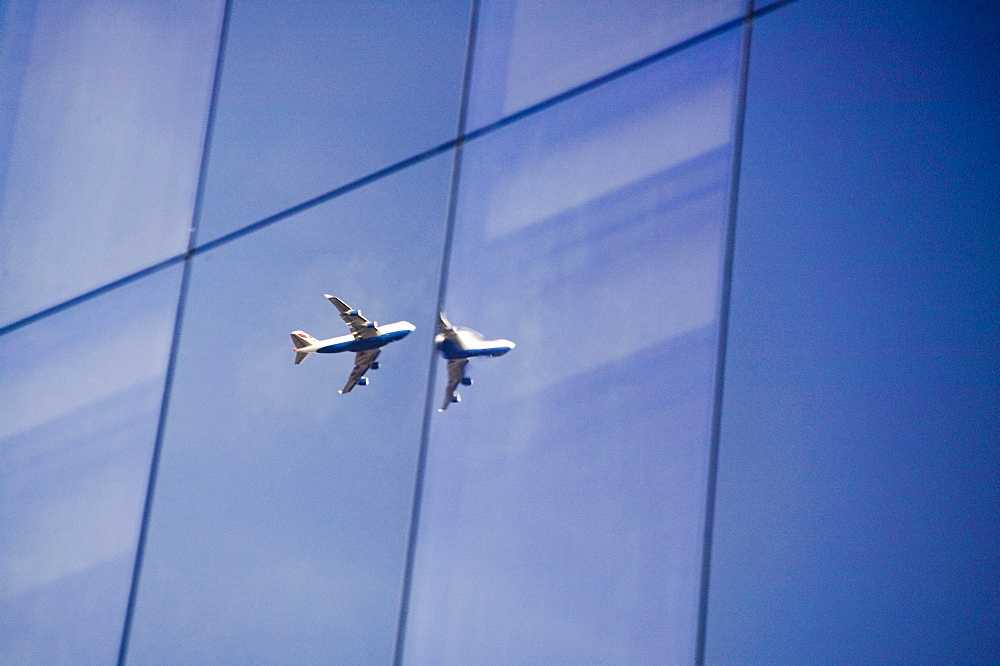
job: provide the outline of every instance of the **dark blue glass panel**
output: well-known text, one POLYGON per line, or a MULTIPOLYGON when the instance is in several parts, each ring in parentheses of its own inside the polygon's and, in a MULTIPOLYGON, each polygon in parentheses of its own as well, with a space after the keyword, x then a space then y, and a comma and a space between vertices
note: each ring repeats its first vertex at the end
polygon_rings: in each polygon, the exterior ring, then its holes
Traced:
MULTIPOLYGON (((466 145, 447 297, 449 321, 516 342, 516 348, 503 358, 473 359, 468 367, 476 385, 460 389, 464 399, 433 419, 405 653, 407 663, 683 663, 694 655, 723 250, 740 32, 734 31, 466 145)), ((434 406, 444 400, 443 364, 440 360, 434 406)))
POLYGON ((446 0, 430 3, 394 2, 295 2, 259 0, 234 2, 199 239, 211 240, 454 138, 456 132, 469 22, 468 0, 446 0))
POLYGON ((708 663, 996 663, 1000 657, 1000 460, 1000 316, 1000 210, 996 193, 1000 116, 995 89, 1000 76, 996 5, 814 0, 792 3, 755 22, 723 416, 708 632, 708 663))
POLYGON ((158 418, 180 282, 181 269, 176 266, 0 337, 0 507, 0 662, 7 664, 39 664, 114 663, 118 652, 158 418))
POLYGON ((480 11, 469 114, 469 129, 475 129, 706 31, 740 15, 745 0, 646 0, 625 3, 608 0, 588 0, 569 3, 550 0, 482 0, 480 11))
POLYGON ((42 1, 4 3, 0 20, 0 266, 0 325, 15 321, 184 251, 187 245, 216 52, 221 1, 176 4, 110 0, 42 1))
POLYGON ((384 664, 391 661, 400 597, 416 462, 428 382, 452 155, 444 154, 258 232, 195 257, 130 650, 133 663, 275 663, 384 664), (334 294, 381 324, 407 319, 417 331, 385 348, 368 385, 339 396, 353 364, 353 354, 315 354, 296 366, 289 332, 300 328, 321 339, 350 333, 323 292, 334 294))

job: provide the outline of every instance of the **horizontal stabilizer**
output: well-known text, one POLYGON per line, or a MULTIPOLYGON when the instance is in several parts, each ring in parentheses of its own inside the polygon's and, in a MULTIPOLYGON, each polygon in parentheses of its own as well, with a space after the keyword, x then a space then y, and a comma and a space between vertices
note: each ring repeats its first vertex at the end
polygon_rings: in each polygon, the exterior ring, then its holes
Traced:
POLYGON ((299 364, 303 361, 309 356, 309 352, 298 352, 297 351, 294 364, 299 364))

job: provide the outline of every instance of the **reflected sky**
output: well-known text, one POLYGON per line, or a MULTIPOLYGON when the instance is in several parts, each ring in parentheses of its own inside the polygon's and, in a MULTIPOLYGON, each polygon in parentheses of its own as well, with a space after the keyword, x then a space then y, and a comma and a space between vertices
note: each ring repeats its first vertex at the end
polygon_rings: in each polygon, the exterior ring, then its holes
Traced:
POLYGON ((199 240, 211 240, 454 138, 456 130, 469 23, 469 0, 444 0, 431 3, 284 2, 272 1, 234 2, 213 140, 199 240))
POLYGON ((407 663, 627 663, 682 662, 693 658, 713 383, 739 35, 729 34, 466 145, 446 305, 450 320, 515 341, 518 347, 500 359, 472 359, 468 369, 476 384, 462 391, 463 401, 433 420, 405 655, 407 663))
POLYGON ((743 8, 743 0, 647 0, 625 3, 602 0, 589 0, 567 3, 550 0, 518 0, 514 2, 485 0, 481 3, 469 111, 469 128, 475 129, 703 32, 739 15, 743 8))
MULTIPOLYGON (((997 653, 998 429, 996 154, 996 10, 944 11, 934 3, 798 1, 756 22, 738 238, 708 644, 708 662, 991 662, 997 653)), ((518 343, 504 358, 473 358, 462 403, 433 418, 405 656, 408 663, 685 663, 693 657, 739 34, 735 30, 466 143, 446 308, 452 321, 518 343)), ((392 657, 421 421, 443 396, 444 362, 431 351, 452 154, 444 154, 197 257, 131 646, 133 663, 387 663, 392 657), (348 332, 322 293, 334 293, 378 321, 412 320, 417 332, 384 351, 371 385, 337 396, 351 368, 351 355, 315 356, 295 367, 288 332, 299 327, 321 338, 348 332), (439 365, 430 405, 424 404, 431 362, 439 365)), ((123 0, 43 0, 0 5, 0 326, 183 251, 187 244, 222 1, 173 6, 123 0)), ((180 277, 175 267, 0 337, 0 662, 48 664, 115 661, 180 277)), ((200 239, 206 242, 454 137, 470 4, 239 2, 234 7, 200 239)), ((471 131, 738 16, 742 0, 621 3, 482 0, 469 113, 471 131)))
POLYGON ((877 3, 812 0, 790 4, 754 23, 720 454, 706 655, 708 663, 996 663, 1000 652, 1000 458, 1000 316, 1000 213, 996 191, 996 166, 1000 161, 996 4, 970 4, 944 11, 939 3, 898 1, 877 3))
POLYGON ((0 662, 21 664, 112 663, 117 655, 160 405, 180 280, 180 267, 174 267, 0 338, 0 371, 7 387, 0 397, 0 525, 0 662))
POLYGON ((195 256, 155 500, 129 655, 130 663, 240 662, 384 664, 392 660, 416 463, 432 353, 447 198, 453 154, 442 155, 234 242, 195 256), (374 321, 413 321, 417 331, 384 349, 369 384, 339 395, 353 364, 353 354, 313 355, 297 366, 289 333, 299 328, 321 339, 350 333, 324 292, 338 296, 374 321))
POLYGON ((221 0, 181 5, 139 2, 42 0, 4 4, 0 43, 0 183, 0 324, 9 323, 180 253, 187 245, 218 36, 221 0))

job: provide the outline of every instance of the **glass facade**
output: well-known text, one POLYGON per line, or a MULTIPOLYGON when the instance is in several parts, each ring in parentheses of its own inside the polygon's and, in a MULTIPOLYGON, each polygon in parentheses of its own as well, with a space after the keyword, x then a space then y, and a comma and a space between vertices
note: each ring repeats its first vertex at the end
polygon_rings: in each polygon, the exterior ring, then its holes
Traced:
POLYGON ((741 15, 743 0, 642 0, 625 4, 606 0, 563 3, 546 0, 521 0, 511 1, 483 0, 479 16, 469 112, 470 128, 477 128, 533 106, 697 36, 741 15))
POLYGON ((209 2, 172 9, 147 3, 51 0, 0 4, 0 663, 179 663, 987 663, 1000 659, 1000 458, 1000 277, 997 197, 997 11, 983 6, 947 13, 930 3, 806 0, 564 4, 552 0, 350 3, 209 2), (353 366, 353 353, 294 355, 289 333, 299 328, 320 339, 350 334, 323 294, 334 294, 382 326, 404 319, 417 330, 384 348, 366 384, 338 396, 353 366), (434 346, 440 311, 454 324, 517 343, 505 356, 471 358, 453 404, 449 366, 434 346))
POLYGON ((0 326, 12 323, 182 253, 187 249, 218 39, 222 4, 220 0, 180 5, 114 0, 39 0, 35 2, 6 2, 0 9, 0 243, 0 326))
POLYGON ((431 3, 273 2, 235 2, 233 6, 213 137, 199 237, 203 242, 227 234, 455 138, 469 25, 469 0, 442 0, 431 3))
POLYGON ((5 388, 0 399, 0 447, 0 608, 0 661, 7 663, 110 663, 116 658, 129 590, 152 453, 160 413, 181 275, 180 267, 175 266, 0 337, 0 366, 5 388))
MULTIPOLYGON (((518 346, 503 359, 472 359, 468 372, 478 383, 461 393, 466 400, 432 421, 406 653, 416 663, 637 663, 690 661, 694 654, 717 339, 740 33, 732 31, 467 144, 463 160, 445 306, 451 323, 474 325, 488 336, 511 338, 518 346)), ((435 407, 443 399, 443 380, 433 394, 435 407)))
POLYGON ((1000 485, 997 480, 1000 446, 1000 267, 1000 208, 994 193, 998 150, 996 9, 941 15, 934 3, 845 3, 832 0, 793 3, 755 21, 751 54, 722 422, 706 659, 713 663, 992 663, 1000 658, 997 624, 1000 617, 1000 485))
POLYGON ((452 157, 448 152, 239 240, 194 257, 175 378, 130 646, 135 662, 207 662, 384 663, 391 661, 406 553, 408 526, 433 334, 452 157), (295 366, 289 332, 299 328, 321 339, 347 332, 323 292, 335 294, 380 324, 402 319, 418 325, 412 336, 384 348, 370 385, 338 396, 352 366, 353 354, 315 355, 295 366))

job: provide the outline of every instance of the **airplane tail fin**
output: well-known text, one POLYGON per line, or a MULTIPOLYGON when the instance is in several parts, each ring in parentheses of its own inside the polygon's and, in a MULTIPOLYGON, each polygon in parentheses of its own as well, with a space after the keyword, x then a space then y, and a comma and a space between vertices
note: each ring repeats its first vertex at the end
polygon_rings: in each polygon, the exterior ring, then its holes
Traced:
POLYGON ((301 352, 297 350, 311 345, 319 341, 316 339, 302 330, 291 333, 291 337, 296 350, 295 364, 299 364, 307 358, 310 352, 301 352))
POLYGON ((296 349, 297 349, 314 344, 319 341, 307 333, 300 330, 291 333, 291 337, 296 349))

